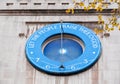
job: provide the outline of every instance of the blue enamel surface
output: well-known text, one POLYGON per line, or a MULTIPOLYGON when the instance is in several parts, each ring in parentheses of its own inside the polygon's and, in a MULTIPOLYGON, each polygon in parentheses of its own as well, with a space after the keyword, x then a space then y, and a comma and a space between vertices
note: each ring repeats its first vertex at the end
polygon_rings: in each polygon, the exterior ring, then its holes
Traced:
MULTIPOLYGON (((59 61, 55 61, 50 59, 46 56, 44 54, 42 51, 42 45, 45 40, 51 36, 55 35, 56 34, 60 34, 61 30, 61 24, 59 23, 56 24, 53 24, 45 26, 37 31, 33 34, 31 36, 28 40, 26 44, 26 56, 30 63, 35 67, 46 72, 58 74, 70 74, 79 71, 81 71, 89 67, 96 62, 99 57, 101 53, 101 44, 98 38, 94 33, 94 32, 87 28, 83 26, 77 24, 67 23, 63 23, 62 25, 64 33, 73 35, 79 37, 84 43, 85 47, 84 52, 78 54, 80 55, 76 57, 78 58, 68 61, 61 62, 59 61), (63 67, 64 65, 64 69, 60 69, 61 64, 63 67)), ((71 53, 69 50, 68 53, 71 53)), ((71 55, 73 54, 68 54, 71 55)))
POLYGON ((56 61, 61 62, 65 62, 73 60, 77 58, 82 54, 83 50, 81 45, 75 41, 70 39, 64 38, 63 41, 63 45, 62 46, 64 47, 61 48, 61 39, 58 39, 54 40, 47 44, 47 45, 44 49, 44 55, 50 59, 56 61))

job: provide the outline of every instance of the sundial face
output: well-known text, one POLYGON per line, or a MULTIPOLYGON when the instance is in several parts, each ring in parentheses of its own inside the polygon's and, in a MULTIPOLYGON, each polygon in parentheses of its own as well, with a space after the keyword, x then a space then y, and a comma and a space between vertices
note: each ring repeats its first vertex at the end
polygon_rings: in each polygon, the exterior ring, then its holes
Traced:
POLYGON ((61 39, 61 34, 60 34, 53 36, 52 36, 45 41, 43 45, 43 50, 44 56, 45 56, 54 61, 60 62, 62 63, 66 62, 71 61, 78 58, 83 52, 84 46, 83 42, 78 38, 76 36, 68 34, 63 33, 63 35, 61 39))
POLYGON ((72 74, 77 72, 82 71, 88 68, 95 63, 98 59, 100 55, 101 51, 101 46, 100 42, 98 38, 92 31, 85 27, 77 24, 65 23, 56 23, 58 24, 53 24, 46 26, 45 26, 37 31, 33 34, 31 36, 28 40, 26 44, 26 56, 30 63, 36 68, 45 72, 52 74, 57 74, 61 75, 68 74, 72 74))

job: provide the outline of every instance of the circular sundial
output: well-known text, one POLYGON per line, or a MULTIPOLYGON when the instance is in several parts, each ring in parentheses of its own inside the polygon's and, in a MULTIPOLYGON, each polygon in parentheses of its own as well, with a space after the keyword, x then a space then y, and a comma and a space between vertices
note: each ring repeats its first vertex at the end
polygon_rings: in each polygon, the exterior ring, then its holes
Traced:
POLYGON ((88 68, 94 64, 98 59, 100 57, 101 51, 101 45, 99 40, 97 36, 89 29, 83 26, 77 24, 67 23, 56 23, 58 24, 53 24, 45 26, 42 28, 38 30, 33 34, 31 36, 28 40, 26 44, 26 55, 29 62, 36 68, 45 72, 52 74, 57 74, 62 75, 71 74, 82 71, 88 68))

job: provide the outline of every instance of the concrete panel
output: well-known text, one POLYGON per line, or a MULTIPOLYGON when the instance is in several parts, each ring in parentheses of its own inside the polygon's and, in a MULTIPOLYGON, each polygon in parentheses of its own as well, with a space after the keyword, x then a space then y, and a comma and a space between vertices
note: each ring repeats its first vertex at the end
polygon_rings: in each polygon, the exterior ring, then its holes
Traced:
MULTIPOLYGON (((103 48, 102 47, 103 50, 101 56, 99 60, 93 67, 86 71, 75 75, 69 76, 52 76, 41 72, 35 69, 30 65, 26 59, 25 52, 25 44, 30 35, 34 32, 39 28, 40 28, 48 23, 32 24, 27 24, 24 22, 29 21, 44 21, 45 18, 47 23, 51 17, 51 23, 53 17, 31 16, 0 16, 0 61, 0 84, 45 84, 120 84, 120 55, 119 57, 120 51, 120 38, 119 40, 120 34, 118 30, 116 30, 110 33, 111 35, 110 37, 106 38, 100 38, 103 48), (20 37, 19 34, 21 33, 25 34, 24 35, 20 37)), ((66 21, 72 20, 74 18, 72 17, 67 16, 63 16, 64 18, 66 17, 66 21)), ((56 16, 55 19, 58 20, 62 17, 56 16)), ((78 21, 78 22, 81 21, 77 19, 77 15, 76 17, 74 16, 78 21)), ((87 19, 84 20, 86 20, 90 18, 89 15, 87 19)))

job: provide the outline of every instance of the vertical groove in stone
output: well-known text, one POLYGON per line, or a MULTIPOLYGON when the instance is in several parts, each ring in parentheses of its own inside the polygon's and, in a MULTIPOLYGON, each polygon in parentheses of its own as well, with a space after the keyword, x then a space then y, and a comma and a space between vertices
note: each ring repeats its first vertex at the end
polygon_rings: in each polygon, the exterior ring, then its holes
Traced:
POLYGON ((92 79, 92 84, 99 84, 99 71, 98 66, 99 68, 98 63, 96 63, 92 68, 92 77, 91 81, 92 79))

